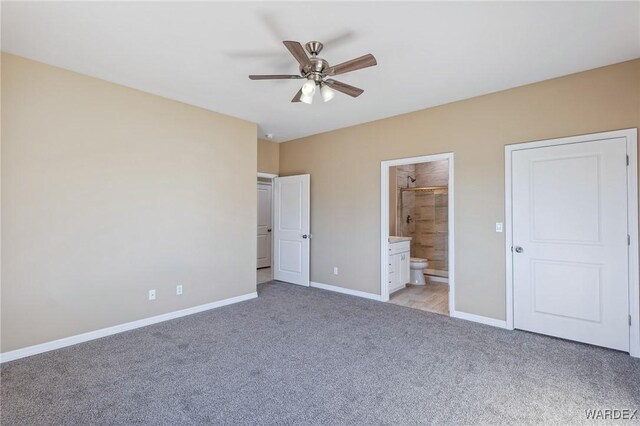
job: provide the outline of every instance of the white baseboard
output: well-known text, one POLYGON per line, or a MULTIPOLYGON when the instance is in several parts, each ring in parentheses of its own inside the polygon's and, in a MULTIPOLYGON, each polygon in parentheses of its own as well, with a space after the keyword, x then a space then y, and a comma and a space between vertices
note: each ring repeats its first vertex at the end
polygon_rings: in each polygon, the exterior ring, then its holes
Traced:
POLYGON ((450 313, 451 317, 479 323, 496 327, 501 328, 508 329, 507 325, 505 320, 500 320, 483 316, 467 313, 458 311, 454 311, 450 313))
POLYGON ((381 295, 371 293, 354 290, 336 286, 310 281, 310 287, 312 287, 326 290, 355 296, 364 298, 372 300, 381 301, 381 295))
POLYGON ((11 361, 30 356, 81 343, 119 333, 170 320, 228 305, 252 299, 257 297, 257 291, 243 295, 197 306, 167 313, 118 325, 76 335, 11 351, 0 354, 0 363, 11 361))
POLYGON ((430 281, 433 282, 443 283, 447 283, 449 282, 448 278, 444 277, 435 276, 431 275, 426 275, 430 281))

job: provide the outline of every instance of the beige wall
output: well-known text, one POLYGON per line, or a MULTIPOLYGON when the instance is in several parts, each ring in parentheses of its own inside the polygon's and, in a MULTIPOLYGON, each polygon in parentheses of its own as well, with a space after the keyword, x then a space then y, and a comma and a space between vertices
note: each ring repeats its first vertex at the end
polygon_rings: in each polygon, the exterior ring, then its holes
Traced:
POLYGON ((256 260, 256 128, 254 124, 14 56, 2 54, 2 348, 3 352, 134 320, 254 292, 256 260), (152 288, 157 290, 157 301, 147 302, 147 291, 152 288), (175 296, 175 285, 184 285, 184 295, 175 296))
POLYGON ((257 171, 265 173, 278 174, 279 172, 279 144, 271 141, 261 139, 257 139, 257 171))
POLYGON ((311 215, 313 239, 311 243, 311 280, 328 284, 379 294, 380 206, 380 162, 384 160, 446 152, 455 153, 455 208, 456 310, 499 319, 505 319, 505 285, 504 234, 495 233, 495 222, 504 221, 504 146, 508 144, 640 126, 640 59, 522 87, 284 143, 280 148, 280 171, 282 175, 311 173, 311 215), (340 266, 340 276, 332 275, 333 266, 340 266))

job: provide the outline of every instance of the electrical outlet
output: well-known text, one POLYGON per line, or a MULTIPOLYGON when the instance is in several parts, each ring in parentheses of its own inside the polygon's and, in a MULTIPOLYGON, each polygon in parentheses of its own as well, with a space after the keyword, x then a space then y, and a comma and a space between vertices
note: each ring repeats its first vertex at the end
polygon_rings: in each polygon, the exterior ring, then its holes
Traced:
POLYGON ((498 233, 502 233, 503 231, 503 223, 497 221, 495 231, 498 233))
POLYGON ((334 275, 338 275, 338 267, 334 267, 333 269, 333 273, 334 275))
POLYGON ((183 286, 181 285, 177 285, 176 288, 176 295, 182 295, 183 293, 183 286))
POLYGON ((148 296, 148 300, 150 300, 151 301, 156 299, 156 290, 154 289, 150 290, 149 289, 148 296))

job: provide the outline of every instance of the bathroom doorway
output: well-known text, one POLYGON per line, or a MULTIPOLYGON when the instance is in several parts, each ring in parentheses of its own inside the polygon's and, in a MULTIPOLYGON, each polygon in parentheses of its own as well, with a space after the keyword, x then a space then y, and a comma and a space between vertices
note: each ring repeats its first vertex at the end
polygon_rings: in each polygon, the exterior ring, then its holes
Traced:
POLYGON ((384 301, 408 307, 450 316, 454 309, 453 238, 453 154, 449 153, 385 161, 381 165, 382 184, 381 257, 381 294, 384 301))

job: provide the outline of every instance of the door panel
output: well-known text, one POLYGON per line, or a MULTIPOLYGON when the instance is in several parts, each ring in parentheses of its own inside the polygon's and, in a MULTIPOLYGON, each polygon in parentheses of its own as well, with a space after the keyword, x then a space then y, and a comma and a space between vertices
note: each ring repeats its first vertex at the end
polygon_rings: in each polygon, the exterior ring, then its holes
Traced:
POLYGON ((272 214, 272 185, 264 183, 258 183, 257 192, 258 213, 257 234, 257 268, 271 267, 271 246, 272 222, 271 218, 272 214))
POLYGON ((290 241, 282 240, 279 245, 280 249, 279 255, 280 261, 280 269, 285 272, 298 274, 302 274, 302 265, 303 243, 299 241, 290 241))
POLYGON ((512 184, 513 246, 522 248, 521 252, 513 252, 514 306, 514 324, 516 328, 627 351, 629 347, 628 262, 627 227, 626 139, 613 139, 512 151, 512 184))
POLYGON ((257 267, 261 268, 270 267, 270 239, 269 235, 257 235, 257 267))
POLYGON ((600 171, 598 155, 586 155, 561 158, 543 159, 532 161, 531 191, 532 215, 531 223, 533 240, 537 242, 600 243, 600 221, 601 217, 600 206, 602 201, 600 195, 600 171))
POLYGON ((555 315, 563 317, 597 322, 601 322, 602 300, 601 294, 602 284, 602 268, 596 265, 580 264, 565 262, 532 261, 532 279, 534 298, 534 310, 538 313, 555 315))
POLYGON ((274 178, 274 279, 301 285, 309 286, 310 222, 310 194, 309 189, 310 175, 300 175, 278 178, 274 178))

